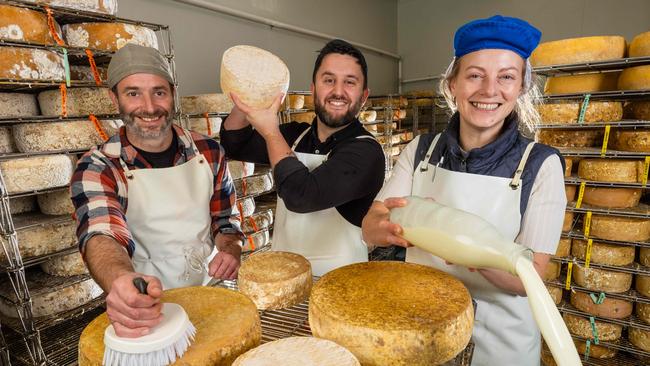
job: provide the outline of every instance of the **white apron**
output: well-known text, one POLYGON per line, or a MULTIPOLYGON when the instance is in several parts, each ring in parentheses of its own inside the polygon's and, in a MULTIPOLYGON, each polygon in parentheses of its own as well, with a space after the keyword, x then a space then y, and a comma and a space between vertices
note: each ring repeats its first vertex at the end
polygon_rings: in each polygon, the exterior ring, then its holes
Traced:
POLYGON ((184 130, 185 135, 192 141, 192 148, 196 155, 190 160, 180 165, 167 168, 129 170, 124 162, 120 159, 127 180, 128 190, 128 206, 126 214, 127 223, 135 244, 132 260, 135 270, 144 274, 158 277, 161 281, 164 289, 201 285, 209 280, 206 260, 214 247, 211 231, 210 201, 213 191, 213 175, 208 162, 198 151, 188 132, 184 130))
MULTIPOLYGON (((296 213, 287 209, 282 199, 278 196, 274 229, 272 241, 272 250, 291 252, 301 254, 311 262, 313 276, 321 276, 333 269, 349 264, 368 261, 368 250, 361 237, 361 228, 350 223, 338 213, 335 207, 309 213, 296 213)), ((296 157, 311 171, 327 160, 328 155, 321 155, 295 152, 296 157)), ((292 152, 301 140, 312 129, 306 129, 292 145, 292 152)), ((356 138, 374 138, 370 136, 360 136, 356 138)))
MULTIPOLYGON (((407 248, 406 261, 432 266, 455 276, 464 283, 477 303, 475 322, 473 330, 473 340, 475 344, 472 366, 514 365, 539 365, 541 336, 530 310, 527 298, 505 293, 492 284, 477 272, 470 272, 466 267, 446 264, 444 260, 416 247, 407 248)), ((505 178, 450 171, 428 163, 439 138, 440 133, 434 139, 423 161, 416 167, 413 178, 412 195, 430 197, 442 204, 478 215, 495 226, 503 237, 514 241, 520 231, 520 222, 521 174, 534 143, 529 143, 513 178, 505 178)))

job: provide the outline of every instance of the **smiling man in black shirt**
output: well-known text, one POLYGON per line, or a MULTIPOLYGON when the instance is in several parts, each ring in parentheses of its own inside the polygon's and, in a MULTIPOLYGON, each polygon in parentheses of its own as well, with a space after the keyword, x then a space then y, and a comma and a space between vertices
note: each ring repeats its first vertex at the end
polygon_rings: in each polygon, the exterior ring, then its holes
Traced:
POLYGON ((367 83, 367 65, 361 52, 344 40, 332 40, 320 51, 315 64, 311 88, 314 98, 316 117, 311 124, 294 122, 280 125, 277 113, 284 95, 279 95, 269 109, 255 110, 242 103, 236 95, 232 95, 236 106, 222 126, 221 141, 228 157, 239 160, 271 164, 279 197, 272 243, 273 250, 289 251, 304 255, 311 262, 313 274, 320 276, 332 269, 348 264, 368 260, 367 249, 361 238, 360 226, 363 218, 383 183, 385 166, 383 150, 371 134, 364 129, 357 117, 369 94, 367 83))

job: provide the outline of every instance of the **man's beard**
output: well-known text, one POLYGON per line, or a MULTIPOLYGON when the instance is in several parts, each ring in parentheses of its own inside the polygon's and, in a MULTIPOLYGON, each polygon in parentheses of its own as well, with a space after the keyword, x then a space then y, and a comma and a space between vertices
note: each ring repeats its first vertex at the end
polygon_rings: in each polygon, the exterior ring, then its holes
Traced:
POLYGON ((120 116, 126 127, 129 132, 142 139, 157 139, 165 135, 166 132, 171 128, 172 118, 169 118, 169 113, 165 110, 161 108, 156 108, 153 113, 140 112, 136 111, 129 113, 124 112, 120 107, 120 116), (135 122, 135 117, 144 118, 155 118, 160 116, 164 117, 165 121, 158 130, 152 130, 144 129, 135 122))
MULTIPOLYGON (((320 102, 316 91, 314 91, 315 112, 319 120, 327 126, 331 128, 337 128, 348 124, 354 121, 360 110, 362 97, 354 103, 349 104, 347 112, 342 116, 338 118, 330 114, 320 102)), ((351 101, 344 96, 332 95, 325 100, 325 104, 330 100, 343 100, 349 103, 351 101)))

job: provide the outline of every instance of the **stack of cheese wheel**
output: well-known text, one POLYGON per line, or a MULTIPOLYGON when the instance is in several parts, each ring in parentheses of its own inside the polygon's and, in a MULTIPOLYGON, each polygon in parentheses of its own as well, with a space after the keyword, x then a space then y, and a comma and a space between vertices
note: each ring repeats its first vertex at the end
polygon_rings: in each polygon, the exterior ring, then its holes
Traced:
POLYGON ((114 52, 127 44, 131 43, 147 47, 158 48, 158 41, 155 33, 152 29, 137 25, 124 23, 97 22, 99 23, 89 23, 67 24, 63 26, 63 31, 67 44, 71 46, 110 52, 114 52))
POLYGON ((430 267, 409 263, 385 261, 353 264, 336 269, 324 275, 313 287, 309 302, 309 324, 314 336, 331 340, 351 351, 363 365, 438 365, 452 359, 466 347, 471 335, 473 320, 473 311, 469 293, 462 283, 450 275, 430 267))
POLYGON ((267 343, 247 352, 236 359, 232 366, 252 366, 273 365, 296 366, 360 366, 360 363, 352 353, 343 347, 331 341, 312 337, 290 337, 267 343))
POLYGON ((88 270, 84 262, 80 253, 77 251, 71 254, 51 258, 41 264, 41 269, 46 273, 50 275, 67 277, 86 274, 88 270))
POLYGON ((95 12, 113 15, 117 15, 117 0, 23 0, 25 1, 35 3, 42 3, 59 7, 85 11, 95 12))
POLYGON ((392 97, 387 97, 369 98, 368 101, 372 104, 366 104, 367 106, 380 107, 390 107, 394 109, 404 108, 408 106, 408 99, 403 96, 396 96, 392 97))
MULTIPOLYGON (((86 116, 90 114, 98 115, 111 115, 120 113, 109 97, 109 89, 100 87, 82 87, 78 88, 68 88, 66 93, 65 104, 65 110, 68 116, 86 116)), ((47 90, 38 94, 38 99, 42 115, 47 116, 58 116, 62 115, 64 106, 61 92, 58 90, 47 90)))
MULTIPOLYGON (((611 343, 618 343, 621 337, 622 329, 621 325, 598 320, 595 320, 593 329, 589 318, 566 313, 562 316, 570 333, 582 338, 589 339, 591 344, 589 356, 595 358, 611 358, 616 356, 617 350, 597 345, 594 343, 597 334, 598 340, 611 343)), ((586 350, 586 342, 575 340, 577 348, 579 353, 584 354, 586 350)))
POLYGON ((41 49, 20 47, 0 46, 0 78, 12 80, 59 81, 65 80, 65 75, 64 62, 62 56, 55 52, 41 49))
POLYGON ((255 213, 251 216, 245 217, 243 222, 241 224, 242 231, 246 234, 251 234, 257 232, 261 230, 267 230, 271 228, 274 218, 272 209, 262 209, 255 213))
MULTIPOLYGON (((77 246, 76 227, 75 221, 68 219, 58 222, 50 222, 34 226, 25 226, 33 222, 33 218, 28 215, 13 216, 14 224, 16 227, 18 246, 22 258, 26 259, 55 253, 62 250, 71 248, 77 246)), ((4 251, 0 251, 0 262, 5 262, 6 259, 4 251)), ((9 245, 4 237, 0 237, 0 243, 3 245, 9 245)))
MULTIPOLYGON (((18 7, 9 5, 0 5, 0 39, 10 41, 15 41, 45 45, 53 45, 57 43, 50 32, 47 17, 45 13, 22 7, 18 7)), ((58 23, 54 20, 52 25, 60 39, 62 34, 58 23)))
POLYGON ((626 50, 626 43, 624 37, 620 36, 593 36, 589 37, 572 38, 541 43, 530 56, 530 61, 531 65, 536 67, 560 64, 568 64, 607 60, 623 58, 626 50))
MULTIPOLYGON (((583 159, 579 162, 578 173, 579 178, 591 181, 599 182, 620 183, 637 183, 642 181, 644 173, 643 164, 640 160, 612 159, 596 159, 583 159)), ((616 188, 587 186, 584 191, 583 202, 594 206, 610 208, 630 208, 638 205, 641 197, 642 188, 616 188)))
POLYGON ((233 160, 227 160, 227 167, 231 177, 234 180, 241 179, 245 177, 248 177, 254 174, 255 168, 255 164, 250 162, 246 162, 233 160))
POLYGON ((181 97, 181 109, 184 114, 197 115, 203 115, 200 117, 193 116, 188 118, 188 125, 190 130, 203 134, 210 137, 218 137, 223 118, 219 116, 211 116, 208 114, 229 114, 234 105, 227 95, 220 93, 213 94, 204 94, 181 97))
MULTIPOLYGON (((242 252, 253 252, 269 244, 271 239, 269 229, 258 229, 259 230, 252 233, 247 234, 242 245, 242 252)), ((253 216, 248 216, 243 219, 246 220, 253 216)))
POLYGON ((64 186, 68 184, 72 176, 74 168, 76 162, 76 158, 66 155, 43 155, 31 157, 0 161, 0 171, 2 171, 6 188, 9 194, 21 193, 64 186))
MULTIPOLYGON (((13 134, 18 150, 25 153, 64 150, 87 150, 104 142, 102 138, 93 123, 89 119, 60 122, 32 123, 24 123, 13 125, 13 134)), ((100 124, 103 132, 109 137, 115 135, 122 124, 122 120, 101 119, 100 124)))
MULTIPOLYGON (((574 199, 576 194, 577 188, 578 187, 574 184, 565 184, 565 191, 568 204, 569 203, 571 203, 574 199)), ((573 163, 573 159, 568 157, 563 159, 565 159, 565 171, 564 176, 566 177, 570 177, 572 173, 573 163)))
MULTIPOLYGON (((273 188, 273 176, 270 170, 253 175, 251 169, 249 175, 244 175, 233 181, 238 197, 249 197, 252 201, 253 197, 269 191, 273 188)), ((245 231, 246 237, 243 248, 244 251, 252 251, 265 246, 270 243, 269 222, 267 225, 258 225, 257 218, 263 221, 259 223, 262 224, 266 221, 263 217, 253 217, 254 206, 252 211, 246 212, 239 216, 242 223, 248 223, 249 231, 245 231)), ((237 162, 233 166, 241 166, 242 162, 237 162)))
MULTIPOLYGON (((638 318, 647 324, 650 324, 650 278, 647 276, 637 275, 636 280, 636 288, 639 293, 648 298, 643 302, 638 300, 635 305, 635 313, 638 318)), ((649 353, 650 351, 650 336, 649 332, 640 329, 630 328, 628 335, 629 339, 633 344, 649 353)), ((650 248, 644 247, 640 248, 639 261, 640 264, 646 267, 650 267, 650 248)))
POLYGON ((377 111, 373 110, 368 110, 360 112, 359 117, 360 122, 371 123, 376 121, 377 117, 377 111))
POLYGON ((290 110, 296 110, 303 109, 305 104, 305 96, 301 94, 290 94, 286 96, 284 101, 281 106, 281 110, 283 111, 290 110))
POLYGON ((259 310, 271 310, 288 308, 303 302, 308 299, 312 286, 312 275, 310 262, 301 255, 287 252, 270 251, 252 255, 243 263, 239 270, 238 279, 239 291, 248 296, 256 305, 259 310))
POLYGON ((254 108, 268 108, 280 93, 286 94, 289 84, 289 70, 283 61, 275 55, 265 50, 251 46, 242 45, 232 47, 225 51, 222 58, 220 83, 222 91, 227 95, 234 93, 245 104, 254 108))
MULTIPOLYGON (((89 81, 95 81, 95 77, 91 67, 90 66, 74 65, 70 65, 70 76, 72 80, 89 81)), ((99 76, 102 81, 107 81, 107 67, 96 67, 97 73, 98 71, 99 76)))
MULTIPOLYGON (((261 328, 260 319, 254 303, 244 295, 232 290, 221 288, 200 286, 173 289, 164 291, 162 301, 179 304, 185 311, 197 331, 191 346, 175 364, 182 365, 200 365, 211 366, 230 365, 238 356, 259 345, 261 340, 261 328)), ((109 323, 108 316, 104 313, 92 321, 82 332, 79 342, 79 366, 99 366, 103 364, 104 344, 104 332, 109 323)))

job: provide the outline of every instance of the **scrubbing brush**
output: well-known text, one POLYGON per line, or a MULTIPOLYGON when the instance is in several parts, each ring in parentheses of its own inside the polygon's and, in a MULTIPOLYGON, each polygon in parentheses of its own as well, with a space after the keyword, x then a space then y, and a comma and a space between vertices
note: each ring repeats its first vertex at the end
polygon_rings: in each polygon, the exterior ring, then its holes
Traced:
MULTIPOLYGON (((136 338, 126 338, 117 336, 112 325, 107 326, 104 335, 105 350, 103 362, 104 366, 163 366, 171 364, 183 355, 194 338, 196 330, 185 311, 180 305, 172 303, 164 303, 162 307, 163 319, 160 324, 152 328, 150 333, 144 336, 136 338)), ((147 284, 143 279, 138 277, 133 280, 134 286, 143 294, 147 294, 146 290, 147 284)))

